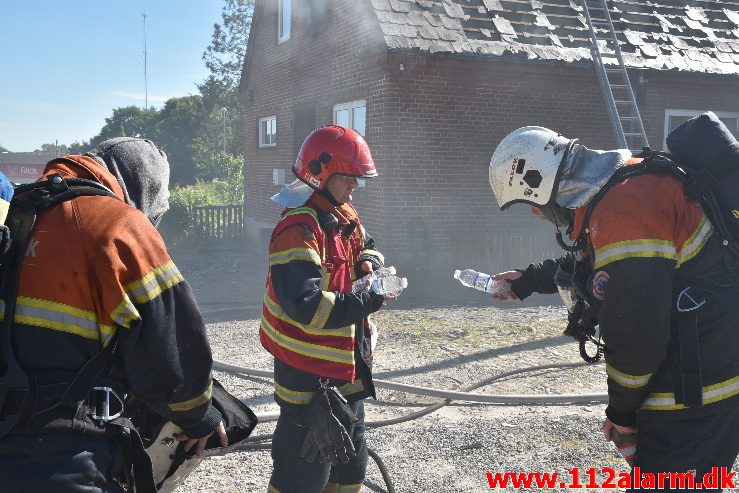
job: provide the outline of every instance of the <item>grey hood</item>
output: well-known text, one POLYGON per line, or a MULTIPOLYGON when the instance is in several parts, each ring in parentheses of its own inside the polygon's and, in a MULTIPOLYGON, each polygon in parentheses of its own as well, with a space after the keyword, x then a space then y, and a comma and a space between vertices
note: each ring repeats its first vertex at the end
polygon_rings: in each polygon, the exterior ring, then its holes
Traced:
POLYGON ((588 203, 622 165, 631 158, 631 151, 623 149, 609 151, 591 150, 580 144, 575 144, 564 162, 560 166, 560 174, 555 197, 555 201, 558 205, 570 209, 575 209, 588 203))
POLYGON ((157 225, 161 217, 169 208, 169 180, 170 168, 166 155, 149 140, 129 137, 118 137, 104 141, 86 155, 94 159, 115 176, 124 192, 126 202, 144 213, 153 224, 157 225))

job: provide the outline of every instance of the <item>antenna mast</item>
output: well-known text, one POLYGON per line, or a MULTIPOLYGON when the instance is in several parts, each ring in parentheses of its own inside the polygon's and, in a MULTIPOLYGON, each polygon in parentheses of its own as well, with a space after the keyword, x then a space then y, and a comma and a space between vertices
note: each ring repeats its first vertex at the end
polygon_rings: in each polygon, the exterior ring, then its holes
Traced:
POLYGON ((144 69, 145 96, 145 109, 149 110, 148 109, 148 89, 147 66, 147 56, 146 23, 146 19, 147 15, 144 13, 142 14, 143 20, 143 31, 144 49, 143 53, 144 69))

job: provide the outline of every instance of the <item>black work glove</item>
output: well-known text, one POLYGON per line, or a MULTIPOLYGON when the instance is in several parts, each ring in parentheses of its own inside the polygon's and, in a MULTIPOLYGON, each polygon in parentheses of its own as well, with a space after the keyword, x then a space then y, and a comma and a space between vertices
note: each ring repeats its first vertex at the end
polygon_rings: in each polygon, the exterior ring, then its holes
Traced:
POLYGON ((317 458, 320 463, 329 463, 336 466, 339 462, 346 464, 356 456, 355 449, 346 429, 332 412, 327 389, 324 388, 316 392, 307 406, 296 421, 297 425, 308 429, 307 434, 300 452, 300 457, 304 459, 309 463, 313 463, 317 458))
POLYGON ((348 431, 350 427, 358 421, 358 419, 345 398, 335 387, 329 387, 327 390, 327 394, 329 398, 330 406, 333 413, 341 423, 348 431))

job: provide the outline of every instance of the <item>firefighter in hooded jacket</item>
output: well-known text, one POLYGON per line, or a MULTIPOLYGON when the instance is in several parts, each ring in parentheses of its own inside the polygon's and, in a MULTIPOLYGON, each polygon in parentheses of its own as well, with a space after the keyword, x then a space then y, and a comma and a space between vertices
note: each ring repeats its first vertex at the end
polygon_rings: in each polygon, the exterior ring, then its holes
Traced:
POLYGON ((272 448, 273 471, 267 491, 283 493, 318 493, 322 491, 359 492, 365 475, 367 451, 364 435, 363 398, 375 395, 371 374, 371 346, 369 315, 381 307, 385 298, 367 289, 352 293, 352 282, 383 265, 383 256, 374 249, 374 241, 366 232, 351 202, 351 194, 358 184, 357 178, 371 178, 378 175, 367 144, 358 132, 342 126, 328 125, 313 131, 303 143, 292 170, 298 178, 271 199, 286 207, 272 233, 269 248, 269 270, 260 328, 261 343, 274 357, 274 398, 281 408, 272 448), (327 429, 310 417, 321 414, 316 395, 321 388, 337 388, 350 407, 338 405, 335 398, 324 416, 335 424, 334 416, 342 423, 341 428, 327 429))
POLYGON ((565 257, 530 265, 526 270, 503 272, 494 278, 510 280, 514 299, 523 299, 533 292, 556 293, 558 288, 553 279, 558 270, 574 282, 583 279, 581 288, 595 312, 604 342, 609 401, 603 431, 607 438, 626 437, 636 448, 620 450, 641 472, 695 472, 698 479, 714 467, 732 468, 739 448, 739 294, 735 276, 728 272, 721 241, 699 205, 687 197, 681 182, 669 174, 646 173, 608 182, 618 170, 641 162, 626 150, 594 151, 543 127, 524 127, 509 134, 497 147, 491 159, 489 173, 491 187, 502 210, 515 203, 532 204, 539 215, 567 229, 578 250, 565 257))
POLYGON ((61 492, 119 492, 131 490, 129 431, 113 425, 126 395, 146 404, 151 410, 185 430, 178 439, 187 441, 185 447, 202 453, 207 437, 215 431, 225 447, 226 436, 220 413, 211 403, 211 354, 202 319, 191 290, 171 259, 155 226, 168 207, 169 165, 165 155, 148 140, 123 137, 106 141, 88 155, 56 158, 47 164, 42 179, 58 174, 63 178, 80 178, 98 182, 114 192, 115 196, 81 196, 40 212, 22 263, 13 330, 15 356, 31 382, 29 395, 23 400, 14 399, 12 391, 6 395, 3 413, 20 412, 20 422, 0 440, 0 490, 16 493, 61 492), (80 389, 81 368, 109 348, 113 350, 95 375, 78 402, 67 397, 80 389))

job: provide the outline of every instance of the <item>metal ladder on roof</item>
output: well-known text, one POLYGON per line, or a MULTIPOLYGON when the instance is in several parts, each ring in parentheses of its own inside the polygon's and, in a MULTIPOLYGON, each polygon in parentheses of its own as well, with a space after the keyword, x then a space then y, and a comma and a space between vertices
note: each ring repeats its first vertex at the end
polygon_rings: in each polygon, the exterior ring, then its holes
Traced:
POLYGON ((624 62, 610 13, 607 4, 607 0, 581 0, 591 39, 591 50, 602 91, 606 100, 610 118, 614 132, 620 148, 629 149, 634 153, 640 152, 642 148, 648 146, 648 141, 637 105, 636 100, 624 62), (618 66, 604 64, 604 58, 611 58, 616 60, 618 66), (602 50, 601 42, 607 50, 602 50))

